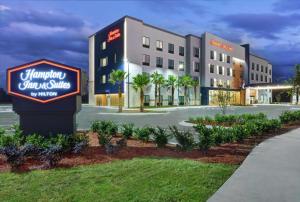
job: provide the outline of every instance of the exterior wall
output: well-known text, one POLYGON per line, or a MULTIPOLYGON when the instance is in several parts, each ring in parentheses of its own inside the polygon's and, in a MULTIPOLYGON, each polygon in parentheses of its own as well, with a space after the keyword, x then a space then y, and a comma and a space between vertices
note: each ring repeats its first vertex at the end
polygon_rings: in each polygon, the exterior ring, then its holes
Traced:
POLYGON ((260 57, 250 54, 250 59, 249 76, 249 80, 250 84, 271 83, 272 81, 272 65, 266 60, 260 57))
MULTIPOLYGON (((129 69, 129 86, 127 80, 125 84, 126 85, 125 89, 127 89, 125 97, 129 97, 129 103, 127 98, 125 106, 133 107, 139 106, 139 94, 132 87, 132 78, 138 74, 144 72, 150 75, 156 71, 164 76, 165 79, 167 79, 169 75, 173 75, 177 77, 184 75, 186 70, 186 44, 185 37, 159 29, 143 23, 144 22, 134 19, 130 18, 126 18, 127 34, 126 32, 127 40, 127 50, 126 48, 127 56, 127 64, 124 65, 125 70, 128 71, 129 69), (150 37, 150 47, 146 48, 142 46, 142 40, 143 36, 150 37), (142 64, 142 58, 143 54, 150 55, 150 65, 146 66, 142 64), (156 67, 156 57, 163 57, 163 68, 156 67), (163 50, 161 51, 156 50, 156 41, 159 40, 163 42, 163 50), (174 44, 174 54, 168 53, 168 43, 174 44), (184 62, 185 66, 185 71, 179 71, 178 66, 180 61, 184 62), (174 60, 174 70, 168 68, 168 59, 174 60), (179 56, 179 46, 184 47, 185 51, 184 56, 179 56)), ((155 96, 154 95, 154 85, 149 84, 145 91, 145 95, 150 95, 150 105, 154 105, 155 96)), ((166 88, 162 88, 161 93, 163 97, 163 104, 168 106, 168 96, 171 92, 166 88)), ((175 98, 175 104, 177 103, 178 93, 183 94, 182 89, 175 90, 174 100, 175 98)))
POLYGON ((95 58, 94 60, 95 54, 95 37, 93 36, 92 35, 89 39, 89 80, 88 84, 89 94, 89 104, 95 105, 95 89, 94 91, 95 83, 95 58))
MULTIPOLYGON (((178 78, 186 74, 199 81, 200 85, 196 90, 196 99, 195 101, 194 89, 190 87, 189 92, 190 104, 209 104, 211 91, 218 89, 217 85, 221 80, 225 88, 229 82, 230 90, 237 92, 241 90, 248 81, 251 75, 251 71, 248 67, 253 62, 268 68, 268 72, 256 72, 267 76, 268 83, 272 80, 272 65, 263 59, 253 55, 249 55, 250 49, 250 44, 241 45, 230 42, 210 33, 205 33, 200 37, 192 35, 184 36, 161 29, 145 23, 141 20, 129 16, 125 16, 91 36, 89 39, 89 104, 103 104, 108 105, 112 103, 116 104, 115 96, 118 90, 117 86, 113 85, 108 82, 110 73, 114 69, 121 69, 127 72, 129 75, 122 87, 125 107, 135 107, 139 106, 139 93, 132 88, 133 77, 140 73, 146 72, 150 75, 156 71, 161 74, 167 79, 171 74, 178 78), (108 36, 110 32, 117 29, 120 29, 120 37, 108 42, 108 36), (150 65, 146 66, 142 64, 143 54, 150 55, 150 65), (150 38, 150 47, 147 48, 142 45, 143 36, 150 38), (105 67, 100 67, 100 59, 108 56, 108 65, 105 67), (156 61, 157 56, 163 58, 163 67, 156 67, 156 61), (162 51, 156 49, 156 40, 162 41, 163 45, 162 51), (168 53, 168 43, 174 44, 174 53, 168 53), (174 60, 174 69, 168 69, 168 59, 174 60), (210 59, 210 51, 216 51, 216 59, 210 59), (194 57, 194 47, 199 48, 199 57, 194 57), (195 72, 195 62, 200 63, 200 68, 199 72, 195 72), (184 56, 179 55, 179 46, 184 47, 184 56), (184 71, 179 71, 179 62, 184 62, 184 71), (214 73, 210 73, 209 63, 214 65, 214 73), (106 41, 106 49, 102 51, 101 46, 103 41, 106 41), (106 83, 102 83, 101 79, 104 74, 106 77, 106 83), (220 62, 220 54, 224 54, 224 60, 220 62), (211 86, 211 79, 215 79, 214 86, 211 86), (219 67, 223 69, 222 74, 219 74, 219 67), (230 62, 227 62, 227 56, 230 56, 230 62), (229 75, 227 75, 227 69, 229 69, 229 75), (116 54, 117 61, 114 60, 116 54)), ((150 97, 150 105, 154 105, 154 85, 150 84, 145 90, 145 95, 150 97)), ((163 105, 168 105, 168 96, 172 96, 170 90, 163 87, 161 91, 163 98, 163 105)), ((179 97, 184 95, 183 89, 178 88, 175 90, 174 101, 175 105, 179 103, 179 97)), ((246 90, 245 94, 250 93, 246 90)))
MULTIPOLYGON (((222 80, 225 84, 228 79, 230 83, 230 88, 236 89, 236 87, 231 86, 236 78, 233 75, 234 66, 237 64, 242 66, 243 72, 239 72, 243 75, 243 78, 246 77, 246 72, 247 66, 245 62, 245 49, 241 46, 228 41, 221 38, 212 34, 205 32, 202 38, 203 42, 202 51, 202 55, 203 61, 201 75, 202 73, 201 86, 204 87, 212 87, 210 84, 211 79, 215 79, 218 81, 222 80), (212 40, 219 42, 233 48, 231 50, 227 50, 223 48, 211 45, 212 40), (227 57, 225 57, 225 62, 219 61, 219 53, 223 53, 231 57, 230 62, 231 63, 227 63, 227 57), (217 55, 216 59, 214 60, 210 58, 210 51, 216 51, 217 55), (221 66, 225 68, 222 75, 219 74, 217 66, 221 66), (210 73, 209 64, 214 64, 214 73, 210 73), (227 77, 227 68, 231 69, 232 71, 231 75, 227 77)), ((217 88, 217 85, 213 86, 217 88)))

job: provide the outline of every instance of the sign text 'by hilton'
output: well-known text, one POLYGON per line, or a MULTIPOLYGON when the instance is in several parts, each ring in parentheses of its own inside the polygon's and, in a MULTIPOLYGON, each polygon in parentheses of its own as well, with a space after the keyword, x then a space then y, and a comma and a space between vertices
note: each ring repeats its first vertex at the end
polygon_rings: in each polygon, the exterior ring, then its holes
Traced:
POLYGON ((26 65, 8 70, 8 92, 13 95, 18 96, 25 98, 43 103, 45 103, 62 98, 80 93, 80 71, 76 69, 67 66, 49 62, 50 61, 40 61, 33 64, 26 65))

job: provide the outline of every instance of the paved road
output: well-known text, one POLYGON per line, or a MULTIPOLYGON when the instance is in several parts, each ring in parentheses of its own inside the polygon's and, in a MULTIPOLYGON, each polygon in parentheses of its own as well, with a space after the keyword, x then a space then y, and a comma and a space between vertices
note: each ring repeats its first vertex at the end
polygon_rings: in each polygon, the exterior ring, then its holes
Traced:
POLYGON ((261 202, 300 202, 300 161, 299 157, 300 151, 300 129, 296 129, 286 134, 269 139, 257 146, 250 154, 238 169, 229 179, 207 202, 252 202, 256 201, 261 202))
MULTIPOLYGON (((179 122, 186 120, 190 117, 205 116, 213 116, 218 113, 220 113, 220 109, 218 107, 206 106, 195 107, 189 108, 185 108, 181 107, 177 109, 168 108, 160 110, 169 111, 166 113, 158 113, 154 114, 146 113, 142 114, 130 115, 123 113, 122 114, 116 113, 117 109, 110 109, 99 107, 92 106, 88 105, 83 105, 82 110, 78 113, 77 117, 78 129, 87 129, 90 125, 93 120, 110 120, 114 121, 118 123, 128 123, 132 122, 137 126, 152 125, 157 126, 167 127, 170 125, 178 125, 179 127, 179 122)), ((285 105, 258 105, 260 106, 234 107, 229 107, 228 113, 232 114, 251 113, 257 113, 262 112, 267 114, 271 118, 275 118, 279 116, 283 112, 281 111, 300 109, 300 107, 291 106, 285 105)), ((7 105, 0 105, 0 126, 7 126, 18 122, 18 116, 11 111, 11 106, 7 105)))

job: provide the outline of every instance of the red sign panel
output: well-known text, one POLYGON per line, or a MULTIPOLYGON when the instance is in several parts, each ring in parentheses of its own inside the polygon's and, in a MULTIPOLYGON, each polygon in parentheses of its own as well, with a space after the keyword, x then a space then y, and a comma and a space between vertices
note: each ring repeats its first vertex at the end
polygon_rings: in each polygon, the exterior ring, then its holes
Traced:
POLYGON ((110 42, 119 38, 120 38, 121 35, 120 30, 121 29, 116 29, 114 30, 109 32, 107 41, 110 42))
POLYGON ((80 79, 81 73, 80 69, 51 61, 43 59, 19 66, 7 69, 7 83, 8 93, 13 96, 20 97, 26 99, 35 101, 41 103, 46 103, 72 96, 80 94, 81 84, 81 80, 80 79))
POLYGON ((231 45, 223 43, 219 41, 212 39, 211 41, 210 39, 210 44, 213 46, 215 46, 223 49, 227 51, 233 51, 233 47, 231 45))

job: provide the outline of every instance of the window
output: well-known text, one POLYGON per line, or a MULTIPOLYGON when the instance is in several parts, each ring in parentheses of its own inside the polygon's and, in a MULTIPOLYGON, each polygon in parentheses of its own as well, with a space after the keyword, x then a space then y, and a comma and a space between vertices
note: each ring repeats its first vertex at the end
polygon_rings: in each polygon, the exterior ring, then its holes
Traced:
POLYGON ((117 63, 117 56, 115 52, 114 57, 114 63, 117 63))
POLYGON ((184 62, 183 61, 179 61, 179 68, 178 66, 179 71, 184 71, 184 62))
POLYGON ((194 72, 199 72, 200 68, 200 63, 198 62, 194 62, 194 72))
POLYGON ((223 82, 220 78, 218 84, 219 87, 223 87, 223 82))
POLYGON ((150 65, 150 55, 143 54, 142 60, 142 64, 148 66, 150 65))
POLYGON ((106 75, 102 75, 101 79, 101 83, 104 84, 106 83, 106 75))
POLYGON ((263 75, 261 75, 261 82, 263 82, 263 75))
POLYGON ((108 62, 108 57, 104 57, 106 58, 101 58, 100 61, 100 67, 103 67, 107 66, 108 62))
POLYGON ((269 71, 269 75, 272 75, 272 70, 270 69, 269 71))
POLYGON ((230 63, 231 59, 230 56, 227 55, 227 63, 230 63))
POLYGON ((256 69, 255 68, 255 64, 253 62, 252 64, 252 70, 256 69))
POLYGON ((179 47, 179 54, 180 56, 184 56, 184 47, 180 46, 179 47))
POLYGON ((106 41, 103 41, 101 45, 101 49, 104 50, 106 49, 106 41))
POLYGON ((214 87, 214 79, 212 77, 210 80, 210 86, 213 87, 214 87))
POLYGON ((174 69, 174 60, 169 59, 168 62, 168 69, 174 69))
POLYGON ((216 51, 212 51, 211 49, 210 54, 210 59, 216 60, 216 51))
POLYGON ((193 53, 194 57, 200 58, 199 57, 200 49, 196 47, 193 48, 193 53))
POLYGON ((221 75, 223 75, 223 67, 222 66, 218 66, 218 73, 221 75))
POLYGON ((227 76, 230 76, 230 72, 231 74, 230 68, 227 68, 227 76))
POLYGON ((156 57, 156 67, 158 67, 162 68, 163 66, 163 58, 161 57, 156 57))
POLYGON ((251 73, 251 80, 254 80, 254 73, 251 73))
POLYGON ((267 76, 265 76, 265 82, 267 82, 267 76))
POLYGON ((259 71, 259 64, 257 64, 256 67, 256 71, 259 71))
POLYGON ((219 55, 219 61, 221 61, 222 63, 223 59, 223 54, 221 52, 219 55))
POLYGON ((209 64, 210 73, 214 73, 214 65, 213 64, 209 64))
POLYGON ((269 79, 269 83, 272 83, 272 79, 270 77, 269 79))
POLYGON ((261 72, 264 72, 264 68, 261 64, 261 72))
POLYGON ((266 75, 268 72, 268 67, 266 65, 265 70, 266 75))
POLYGON ((227 80, 226 85, 227 88, 230 88, 230 80, 227 80))
POLYGON ((174 44, 169 43, 168 46, 168 53, 174 54, 174 44))
POLYGON ((157 40, 156 43, 156 50, 162 51, 163 49, 163 42, 159 40, 157 40))
POLYGON ((256 74, 256 81, 258 81, 258 74, 256 74))
POLYGON ((143 47, 148 48, 150 47, 150 38, 148 37, 143 36, 143 37, 142 41, 143 47))

